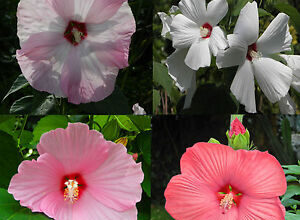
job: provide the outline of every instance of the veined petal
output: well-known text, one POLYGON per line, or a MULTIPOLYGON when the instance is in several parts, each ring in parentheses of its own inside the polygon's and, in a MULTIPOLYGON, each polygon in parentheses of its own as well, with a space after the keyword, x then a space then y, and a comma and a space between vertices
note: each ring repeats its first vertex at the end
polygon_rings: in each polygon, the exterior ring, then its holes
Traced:
POLYGON ((172 20, 172 18, 165 13, 163 12, 158 12, 158 14, 162 22, 163 26, 161 34, 164 37, 166 37, 167 33, 171 32, 170 31, 170 27, 172 20))
POLYGON ((213 28, 209 41, 209 46, 211 51, 214 56, 216 56, 219 50, 223 50, 229 46, 228 43, 228 42, 223 31, 220 27, 217 26, 213 28))
POLYGON ((293 76, 292 87, 298 91, 299 93, 300 91, 300 56, 298 55, 288 55, 280 54, 280 56, 286 60, 288 67, 290 67, 293 71, 293 76))
POLYGON ((184 105, 183 109, 187 109, 190 108, 191 104, 192 104, 192 100, 197 88, 196 79, 196 74, 193 74, 190 88, 187 89, 186 95, 184 103, 184 105))
POLYGON ((176 51, 167 58, 167 64, 169 72, 169 74, 176 82, 181 91, 181 92, 186 91, 190 88, 191 88, 193 75, 197 72, 193 70, 187 66, 184 62, 188 49, 176 49, 176 51))
POLYGON ((63 0, 65 1, 57 0, 46 0, 48 3, 60 17, 64 18, 67 22, 68 21, 74 17, 75 11, 75 2, 77 1, 71 0, 63 0))
POLYGON ((248 2, 241 11, 239 16, 234 30, 234 34, 239 34, 242 40, 246 42, 248 46, 249 45, 253 44, 258 39, 259 29, 259 20, 258 13, 257 4, 254 0, 252 3, 248 2))
POLYGON ((288 93, 292 82, 292 69, 279 62, 267 57, 261 57, 263 58, 255 59, 252 63, 255 77, 260 87, 268 99, 273 103, 277 102, 288 93))
POLYGON ((231 85, 231 91, 237 99, 241 104, 245 105, 245 110, 250 113, 256 113, 255 93, 254 78, 253 70, 250 61, 246 60, 245 61, 242 65, 240 65, 238 69, 235 77, 231 85))
POLYGON ((194 70, 198 70, 201 66, 202 67, 210 66, 211 62, 211 52, 209 48, 209 38, 205 39, 201 39, 198 41, 193 43, 189 50, 185 59, 185 64, 189 67, 194 70))
POLYGON ((286 95, 286 96, 280 99, 278 103, 279 103, 279 107, 281 114, 287 114, 294 115, 296 112, 296 104, 294 102, 291 98, 289 94, 286 95))
POLYGON ((259 51, 266 55, 271 54, 278 53, 284 51, 291 50, 290 45, 291 47, 292 37, 289 32, 288 22, 289 18, 289 16, 283 13, 279 13, 275 18, 270 24, 268 27, 258 40, 257 43, 257 47, 259 51))
POLYGON ((216 64, 218 68, 223 68, 233 66, 242 65, 245 61, 247 53, 248 47, 247 43, 242 40, 239 35, 235 34, 232 34, 227 36, 229 45, 229 48, 225 50, 219 50, 217 54, 216 60, 216 64))
POLYGON ((176 48, 185 48, 189 47, 195 42, 199 39, 201 38, 200 33, 200 27, 194 22, 188 18, 181 14, 179 14, 174 17, 172 22, 171 25, 171 31, 170 33, 172 37, 173 43, 173 47, 176 48))
POLYGON ((214 0, 210 2, 209 2, 207 6, 207 16, 209 23, 213 26, 217 25, 225 16, 227 13, 228 9, 228 5, 227 0, 214 0))
POLYGON ((133 160, 131 155, 127 154, 127 149, 121 144, 114 144, 112 141, 108 152, 108 156, 106 160, 101 165, 98 169, 83 176, 88 186, 87 191, 98 201, 106 206, 119 211, 125 211, 135 206, 135 204, 141 200, 142 189, 140 184, 143 180, 144 176, 141 167, 141 163, 137 163, 133 160))
POLYGON ((59 191, 63 199, 63 195, 60 191, 61 184, 60 179, 63 178, 64 173, 64 169, 60 162, 55 159, 51 154, 45 154, 40 156, 37 160, 27 161, 23 161, 20 165, 18 169, 18 174, 14 175, 11 180, 8 190, 8 192, 12 194, 16 200, 20 200, 20 204, 29 208, 35 212, 41 212, 40 205, 43 199, 50 193, 54 191, 59 191))
POLYGON ((207 17, 206 7, 205 4, 205 0, 181 0, 178 5, 179 5, 180 10, 184 16, 188 18, 198 24, 198 26, 202 26, 204 23, 208 22, 207 17))

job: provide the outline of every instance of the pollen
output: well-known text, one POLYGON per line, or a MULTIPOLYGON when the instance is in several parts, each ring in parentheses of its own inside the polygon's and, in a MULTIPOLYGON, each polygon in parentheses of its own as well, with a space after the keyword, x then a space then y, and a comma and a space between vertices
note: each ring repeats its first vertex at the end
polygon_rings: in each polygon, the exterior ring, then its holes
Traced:
POLYGON ((211 34, 212 30, 212 26, 208 23, 204 23, 206 24, 202 24, 204 25, 200 27, 200 36, 203 38, 209 38, 211 34))
POLYGON ((67 201, 68 201, 73 204, 73 203, 77 201, 79 197, 79 186, 77 181, 75 180, 70 179, 64 183, 66 186, 64 190, 64 200, 67 201))
POLYGON ((64 33, 64 38, 73 45, 75 46, 79 45, 80 42, 84 40, 87 36, 88 35, 87 30, 85 23, 83 23, 75 21, 70 21, 64 33))
POLYGON ((251 61, 254 59, 258 59, 262 57, 261 51, 260 53, 257 49, 257 46, 255 42, 254 44, 253 44, 248 47, 247 58, 250 62, 251 61))
POLYGON ((229 210, 230 210, 232 206, 234 203, 234 198, 232 193, 228 193, 230 194, 226 194, 224 198, 220 201, 220 207, 223 211, 223 213, 225 213, 229 210))

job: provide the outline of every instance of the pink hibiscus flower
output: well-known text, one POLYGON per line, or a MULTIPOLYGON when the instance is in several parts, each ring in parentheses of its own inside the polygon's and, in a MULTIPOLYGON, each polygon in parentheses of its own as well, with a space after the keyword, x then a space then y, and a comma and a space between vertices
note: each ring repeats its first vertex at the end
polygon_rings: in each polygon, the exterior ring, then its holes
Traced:
POLYGON ((60 97, 68 97, 68 101, 75 104, 100 101, 110 95, 114 89, 115 81, 119 69, 123 68, 128 66, 128 59, 129 47, 132 35, 135 31, 135 21, 127 0, 21 0, 19 4, 17 13, 18 21, 18 35, 20 39, 21 50, 17 50, 17 58, 23 74, 28 81, 35 89, 48 92, 60 97))
POLYGON ((127 152, 125 147, 121 144, 117 144, 107 141, 103 138, 102 134, 94 130, 89 130, 87 125, 80 123, 71 124, 65 129, 58 128, 43 135, 37 148, 40 155, 37 161, 23 161, 18 169, 18 174, 14 175, 9 185, 8 192, 12 194, 16 200, 20 200, 20 204, 29 208, 34 212, 43 212, 51 218, 62 220, 104 219, 117 220, 123 219, 128 220, 137 219, 137 210, 135 205, 141 198, 142 190, 140 184, 143 179, 143 173, 141 167, 141 162, 137 164, 127 152))
POLYGON ((177 220, 284 220, 285 211, 279 200, 279 196, 284 194, 287 187, 284 173, 278 161, 267 152, 239 150, 235 151, 226 145, 207 143, 198 143, 188 149, 181 159, 181 174, 173 177, 169 183, 165 192, 166 202, 166 210, 177 220))
POLYGON ((244 134, 246 131, 245 127, 243 125, 239 120, 240 119, 236 118, 232 121, 231 126, 231 128, 229 132, 230 139, 234 133, 237 137, 238 134, 244 134))

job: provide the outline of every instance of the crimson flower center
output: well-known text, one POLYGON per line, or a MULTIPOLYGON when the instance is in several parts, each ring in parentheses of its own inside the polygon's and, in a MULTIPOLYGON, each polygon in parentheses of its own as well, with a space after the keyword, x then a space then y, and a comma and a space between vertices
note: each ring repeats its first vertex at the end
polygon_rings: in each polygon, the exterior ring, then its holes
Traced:
POLYGON ((88 34, 87 31, 85 23, 83 23, 75 21, 71 20, 73 21, 70 21, 64 33, 64 38, 73 45, 76 46, 83 40, 87 37, 88 34))
POLYGON ((211 35, 212 30, 212 26, 208 23, 203 24, 200 28, 200 34, 202 38, 209 38, 211 35))
POLYGON ((64 200, 72 204, 77 201, 80 197, 85 187, 86 186, 84 181, 80 174, 70 174, 72 175, 67 175, 63 177, 62 182, 62 189, 64 200))
POLYGON ((261 53, 257 50, 257 46, 256 43, 251 44, 253 45, 248 46, 248 49, 247 56, 246 56, 249 61, 252 61, 253 59, 257 59, 261 57, 261 53))
POLYGON ((221 189, 221 192, 218 192, 218 194, 217 196, 220 203, 219 204, 222 214, 226 214, 234 205, 237 206, 238 206, 239 203, 242 196, 242 193, 238 193, 237 190, 234 189, 229 185, 221 189))

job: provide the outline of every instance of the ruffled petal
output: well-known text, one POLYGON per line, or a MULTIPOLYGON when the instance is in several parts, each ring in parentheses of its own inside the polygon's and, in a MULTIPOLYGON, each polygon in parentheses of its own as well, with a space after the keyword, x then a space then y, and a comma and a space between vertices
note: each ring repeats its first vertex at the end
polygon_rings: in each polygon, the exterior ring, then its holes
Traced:
POLYGON ((280 56, 286 60, 288 67, 290 67, 293 71, 293 76, 292 87, 298 91, 299 93, 300 91, 300 56, 298 55, 288 55, 280 54, 280 56))
POLYGON ((291 50, 290 45, 291 47, 292 37, 289 32, 288 22, 289 18, 289 16, 283 13, 279 13, 275 18, 270 24, 268 27, 258 40, 257 43, 257 47, 259 51, 266 55, 270 54, 279 53, 279 52, 291 50))
POLYGON ((268 198, 277 197, 283 195, 287 189, 287 185, 284 172, 280 164, 275 157, 271 155, 267 152, 263 152, 255 150, 254 151, 238 150, 236 153, 238 157, 236 159, 234 168, 232 168, 231 173, 229 177, 231 186, 239 189, 241 193, 258 198, 268 198))
POLYGON ((277 102, 288 93, 291 85, 293 76, 292 74, 292 70, 288 67, 281 63, 270 58, 263 57, 258 59, 254 59, 252 62, 254 74, 257 81, 260 87, 268 99, 273 103, 277 102))
POLYGON ((20 200, 20 204, 29 208, 34 212, 41 212, 40 206, 42 201, 49 193, 54 192, 60 192, 63 199, 63 194, 60 190, 61 186, 61 180, 64 174, 64 169, 60 162, 55 159, 51 154, 45 154, 40 156, 37 160, 27 161, 23 161, 20 165, 18 169, 18 173, 12 177, 8 190, 9 193, 13 195, 16 200, 20 200))
POLYGON ((219 50, 223 50, 229 46, 228 41, 226 39, 225 35, 223 31, 220 27, 217 26, 213 28, 212 32, 210 37, 209 44, 210 49, 214 56, 216 56, 219 50))
POLYGON ((219 50, 217 54, 216 60, 216 64, 218 68, 223 68, 233 66, 242 65, 245 61, 248 48, 248 47, 247 43, 242 40, 239 35, 235 34, 232 34, 227 36, 229 45, 229 48, 225 50, 219 50))
POLYGON ((209 39, 202 39, 198 41, 194 43, 193 43, 189 50, 185 59, 185 64, 189 67, 194 70, 198 70, 201 66, 202 67, 210 66, 211 62, 211 52, 209 48, 209 39))
POLYGON ((94 219, 98 219, 121 220, 119 219, 126 220, 136 220, 137 218, 137 210, 135 206, 129 209, 122 212, 116 210, 116 209, 108 207, 103 204, 95 199, 92 193, 86 192, 85 192, 81 198, 74 204, 73 213, 72 211, 73 216, 72 220, 94 219))
POLYGON ((171 25, 171 31, 170 33, 172 37, 173 43, 173 47, 176 48, 185 48, 189 47, 195 42, 199 39, 201 38, 200 33, 200 28, 198 24, 181 14, 179 14, 174 17, 172 22, 171 25))
POLYGON ((252 3, 248 2, 241 11, 234 30, 234 34, 239 34, 242 40, 244 41, 249 45, 253 44, 258 39, 259 29, 259 25, 257 4, 254 0, 252 3))
POLYGON ((106 159, 108 154, 108 150, 112 142, 109 142, 104 139, 102 134, 94 130, 89 130, 89 128, 86 124, 78 123, 69 123, 68 127, 64 129, 59 128, 46 133, 41 137, 40 142, 37 146, 38 151, 40 155, 45 153, 49 153, 62 163, 65 168, 67 174, 75 173, 78 172, 87 173, 92 171, 99 167, 106 159))
POLYGON ((176 49, 176 51, 167 58, 167 64, 170 76, 175 80, 177 86, 180 88, 181 92, 187 91, 191 86, 192 84, 192 79, 193 75, 197 72, 193 70, 187 66, 184 62, 188 50, 186 49, 176 49))
POLYGON ((163 26, 161 34, 163 37, 167 37, 166 36, 170 31, 170 27, 172 20, 172 18, 165 13, 163 12, 158 12, 158 14, 162 22, 163 26))
POLYGON ((201 26, 205 23, 208 22, 207 17, 206 7, 205 4, 205 0, 200 0, 202 1, 196 0, 181 0, 178 5, 179 5, 180 10, 184 16, 188 18, 196 23, 200 26, 201 26))
POLYGON ((218 24, 225 16, 227 13, 228 9, 228 5, 227 0, 214 0, 210 2, 209 2, 207 6, 207 17, 210 24, 210 25, 214 26, 218 24))
POLYGON ((227 146, 219 144, 206 143, 197 143, 192 147, 187 149, 183 155, 180 162, 181 170, 182 174, 196 177, 200 183, 203 183, 213 191, 217 192, 221 188, 228 183, 229 179, 232 168, 236 161, 236 155, 235 151, 231 148, 227 146))
POLYGON ((284 217, 283 212, 278 201, 280 202, 279 198, 273 197, 275 198, 270 198, 264 199, 252 197, 245 195, 242 199, 240 204, 238 208, 239 210, 239 214, 238 219, 241 220, 247 220, 251 219, 260 220, 284 220, 284 217))
POLYGON ((281 114, 287 114, 294 115, 296 112, 296 105, 294 101, 292 99, 288 93, 286 96, 280 99, 278 103, 279 105, 279 107, 281 114))
POLYGON ((246 60, 245 61, 242 65, 239 66, 239 67, 230 88, 232 93, 233 93, 236 98, 241 104, 245 105, 245 110, 250 113, 256 113, 255 92, 254 78, 253 71, 250 61, 246 60))
POLYGON ((68 21, 74 17, 75 11, 75 2, 77 1, 71 0, 63 0, 65 1, 57 0, 46 0, 48 3, 53 9, 60 17, 64 18, 64 20, 68 21))
POLYGON ((183 109, 187 109, 190 108, 191 104, 192 104, 192 100, 197 89, 196 76, 196 74, 193 74, 192 77, 192 79, 190 88, 187 89, 186 95, 184 103, 184 105, 183 109))
POLYGON ((104 163, 96 170, 83 176, 86 181, 88 186, 87 191, 95 198, 100 202, 106 206, 114 209, 120 211, 124 211, 129 209, 135 206, 135 204, 141 200, 142 189, 140 184, 143 180, 144 176, 141 167, 141 163, 137 163, 133 160, 131 155, 127 154, 126 148, 121 144, 115 144, 111 142, 111 145, 109 149, 108 156, 104 163))

